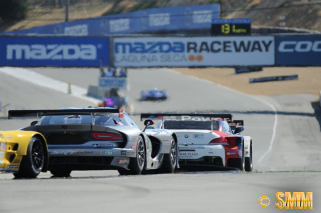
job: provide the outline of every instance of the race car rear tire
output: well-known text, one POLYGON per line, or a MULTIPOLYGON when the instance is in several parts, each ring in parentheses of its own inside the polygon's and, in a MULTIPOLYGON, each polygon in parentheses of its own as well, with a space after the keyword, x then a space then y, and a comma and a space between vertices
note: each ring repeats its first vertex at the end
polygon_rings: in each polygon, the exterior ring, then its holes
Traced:
POLYGON ((141 136, 139 136, 138 139, 136 149, 136 157, 134 158, 130 158, 130 162, 128 167, 130 171, 129 173, 132 175, 138 175, 142 173, 142 172, 146 167, 146 151, 144 142, 141 136))
POLYGON ((245 167, 245 163, 244 150, 244 146, 243 144, 242 151, 242 157, 240 158, 234 160, 236 160, 235 163, 236 163, 235 167, 239 169, 241 171, 243 171, 245 167))
POLYGON ((250 151, 250 157, 245 157, 245 171, 250 172, 253 170, 252 155, 252 146, 251 144, 250 151))
POLYGON ((176 142, 173 137, 171 140, 171 144, 170 153, 168 154, 164 154, 163 161, 162 165, 159 170, 160 173, 173 173, 176 166, 177 160, 177 147, 176 142))
POLYGON ((39 138, 34 136, 35 137, 32 137, 28 144, 27 153, 22 159, 19 170, 17 173, 13 173, 16 179, 17 178, 35 178, 39 175, 43 168, 45 160, 45 148, 42 143, 42 142, 39 138))
POLYGON ((73 170, 50 170, 51 174, 55 177, 70 177, 70 175, 72 171, 73 170))

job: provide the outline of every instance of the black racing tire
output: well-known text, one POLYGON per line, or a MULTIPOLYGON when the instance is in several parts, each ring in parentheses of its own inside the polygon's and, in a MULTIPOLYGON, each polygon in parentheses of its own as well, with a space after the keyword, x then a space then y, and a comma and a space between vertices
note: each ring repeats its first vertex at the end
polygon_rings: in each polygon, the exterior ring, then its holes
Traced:
POLYGON ((163 161, 161 166, 159 170, 160 173, 173 173, 176 167, 177 161, 177 146, 176 142, 173 137, 171 140, 170 154, 164 154, 163 161))
POLYGON ((141 174, 144 169, 146 169, 146 150, 144 141, 140 135, 138 138, 138 139, 136 147, 136 157, 134 158, 130 158, 130 162, 128 167, 131 175, 137 175, 141 174))
POLYGON ((70 177, 70 175, 72 171, 73 170, 50 170, 50 171, 54 178, 55 177, 70 177))
POLYGON ((250 146, 250 157, 245 157, 245 171, 250 172, 253 170, 252 154, 252 143, 250 146))
POLYGON ((32 137, 28 144, 27 153, 22 159, 19 170, 17 173, 13 173, 16 179, 17 178, 35 178, 39 175, 42 170, 44 166, 46 152, 42 142, 40 138, 33 136, 35 137, 32 137))
POLYGON ((242 148, 242 157, 238 159, 237 158, 236 164, 236 168, 237 168, 241 171, 243 171, 245 167, 245 163, 244 150, 244 143, 243 141, 242 148))

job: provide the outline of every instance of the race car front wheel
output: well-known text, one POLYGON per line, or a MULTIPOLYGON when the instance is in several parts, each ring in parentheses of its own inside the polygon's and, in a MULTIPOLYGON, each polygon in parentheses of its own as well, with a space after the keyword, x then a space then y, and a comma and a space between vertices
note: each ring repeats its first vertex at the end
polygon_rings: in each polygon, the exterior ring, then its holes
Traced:
POLYGON ((33 136, 30 141, 27 149, 27 153, 23 158, 21 162, 20 167, 18 172, 13 174, 16 178, 35 178, 39 175, 43 168, 45 159, 45 149, 43 145, 41 140, 37 137, 33 136))
POLYGON ((146 154, 145 145, 143 140, 141 136, 139 136, 138 139, 136 147, 136 157, 134 158, 130 158, 129 169, 130 171, 123 170, 119 170, 120 175, 138 175, 142 173, 146 166, 146 154))

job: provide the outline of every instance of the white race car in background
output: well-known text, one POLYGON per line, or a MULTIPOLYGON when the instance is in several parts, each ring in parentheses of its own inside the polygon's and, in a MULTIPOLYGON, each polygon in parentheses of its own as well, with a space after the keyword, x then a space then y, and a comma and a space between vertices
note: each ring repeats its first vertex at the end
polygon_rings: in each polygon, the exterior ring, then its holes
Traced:
POLYGON ((232 114, 141 114, 141 119, 150 119, 159 120, 156 129, 166 129, 172 131, 177 139, 179 150, 179 160, 180 166, 191 165, 210 165, 212 166, 236 168, 242 171, 253 171, 252 156, 252 138, 249 136, 243 136, 239 133, 244 130, 244 124, 243 120, 232 120, 232 114))

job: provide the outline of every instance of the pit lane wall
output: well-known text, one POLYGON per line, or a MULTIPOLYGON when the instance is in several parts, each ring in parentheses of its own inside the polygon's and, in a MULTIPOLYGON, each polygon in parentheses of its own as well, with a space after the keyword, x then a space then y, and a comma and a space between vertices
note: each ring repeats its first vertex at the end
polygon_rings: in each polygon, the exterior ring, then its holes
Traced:
POLYGON ((303 36, 237 36, 215 37, 112 37, 70 36, 0 36, 0 66, 35 67, 42 67, 46 66, 59 67, 99 67, 102 61, 102 66, 129 67, 225 67, 248 66, 259 66, 263 67, 276 66, 321 66, 321 35, 307 35, 303 36))

